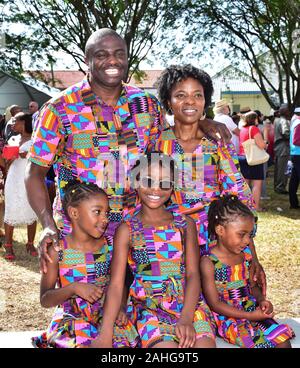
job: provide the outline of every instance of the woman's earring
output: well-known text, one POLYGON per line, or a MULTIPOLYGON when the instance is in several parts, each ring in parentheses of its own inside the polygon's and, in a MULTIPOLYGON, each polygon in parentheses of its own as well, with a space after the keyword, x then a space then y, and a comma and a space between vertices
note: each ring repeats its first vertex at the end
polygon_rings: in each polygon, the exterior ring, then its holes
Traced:
POLYGON ((172 111, 171 107, 168 107, 168 109, 166 111, 168 115, 173 115, 173 111, 172 111))
POLYGON ((200 120, 204 120, 206 117, 206 113, 204 113, 200 119, 200 120))

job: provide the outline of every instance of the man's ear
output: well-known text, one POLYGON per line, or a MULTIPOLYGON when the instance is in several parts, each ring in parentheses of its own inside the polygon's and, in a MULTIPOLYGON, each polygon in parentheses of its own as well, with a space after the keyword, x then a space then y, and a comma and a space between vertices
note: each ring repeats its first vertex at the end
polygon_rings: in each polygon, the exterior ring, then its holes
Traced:
POLYGON ((79 216, 78 209, 75 207, 69 206, 67 211, 68 213, 68 215, 70 219, 74 219, 74 220, 78 219, 78 214, 79 216))
POLYGON ((219 224, 217 226, 216 224, 215 231, 218 237, 219 236, 223 236, 225 231, 225 229, 223 225, 219 224))

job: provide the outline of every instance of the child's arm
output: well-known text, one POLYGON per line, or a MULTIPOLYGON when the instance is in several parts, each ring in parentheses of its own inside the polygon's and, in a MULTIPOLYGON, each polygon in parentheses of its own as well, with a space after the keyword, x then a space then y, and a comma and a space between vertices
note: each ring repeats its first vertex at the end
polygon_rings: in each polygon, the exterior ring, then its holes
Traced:
POLYGON ((214 268, 213 264, 209 258, 205 256, 202 256, 200 262, 200 266, 201 278, 204 296, 208 304, 212 311, 221 315, 238 319, 247 319, 251 321, 256 321, 265 319, 270 317, 265 314, 260 310, 258 309, 252 312, 247 312, 243 310, 240 310, 219 300, 218 292, 215 285, 214 272, 214 268))
POLYGON ((193 325, 196 304, 197 304, 201 290, 200 284, 199 261, 199 247, 197 241, 197 235, 195 223, 191 218, 187 217, 187 226, 185 244, 185 256, 186 276, 186 280, 184 294, 184 303, 180 318, 176 326, 176 334, 179 339, 179 348, 188 348, 194 345, 196 337, 193 325))
POLYGON ((97 300, 102 296, 102 289, 92 284, 87 284, 75 282, 64 287, 59 288, 55 288, 58 277, 58 252, 54 250, 54 249, 51 245, 49 249, 49 254, 52 260, 53 258, 53 263, 48 262, 47 269, 48 267, 48 272, 42 274, 40 289, 40 302, 43 307, 48 308, 56 306, 61 304, 68 299, 76 295, 81 297, 91 303, 93 303, 97 300))
POLYGON ((91 347, 97 348, 112 347, 112 343, 114 324, 119 313, 122 301, 128 255, 130 234, 128 226, 124 223, 118 227, 114 237, 114 244, 112 261, 111 266, 111 277, 105 300, 101 330, 98 337, 92 342, 91 347))

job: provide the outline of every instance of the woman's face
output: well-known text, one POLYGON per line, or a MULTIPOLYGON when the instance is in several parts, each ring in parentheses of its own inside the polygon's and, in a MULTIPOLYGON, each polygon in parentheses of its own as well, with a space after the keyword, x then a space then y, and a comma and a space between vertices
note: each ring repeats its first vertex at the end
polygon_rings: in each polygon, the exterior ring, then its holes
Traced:
POLYGON ((197 123, 202 116, 204 112, 205 101, 204 94, 204 90, 202 85, 197 80, 192 78, 189 78, 180 82, 179 82, 172 88, 171 95, 169 103, 170 107, 173 111, 175 123, 179 123, 188 124, 197 123))
POLYGON ((14 123, 13 122, 12 128, 13 132, 21 134, 23 131, 25 122, 21 120, 15 119, 14 120, 13 119, 14 123))

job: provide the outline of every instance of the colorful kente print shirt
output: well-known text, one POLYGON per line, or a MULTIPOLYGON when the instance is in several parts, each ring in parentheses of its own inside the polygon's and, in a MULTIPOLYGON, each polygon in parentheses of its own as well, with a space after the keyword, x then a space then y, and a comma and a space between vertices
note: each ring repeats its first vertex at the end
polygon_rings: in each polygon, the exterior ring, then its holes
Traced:
MULTIPOLYGON (((54 215, 62 215, 60 199, 63 197, 65 185, 71 180, 78 179, 82 181, 95 183, 106 191, 110 200, 110 224, 106 235, 113 235, 115 229, 122 219, 127 210, 133 206, 135 201, 135 193, 130 187, 128 177, 128 171, 140 155, 144 154, 149 143, 157 139, 158 127, 162 118, 160 106, 156 98, 149 94, 135 87, 123 84, 121 95, 115 107, 108 106, 99 99, 92 91, 88 80, 84 79, 83 81, 70 87, 55 98, 46 103, 39 115, 29 158, 33 163, 46 167, 53 165, 57 178, 58 194, 54 210, 54 215)), ((63 216, 63 225, 66 234, 70 229, 70 224, 63 216)))
POLYGON ((155 145, 155 149, 160 151, 173 157, 177 165, 177 181, 172 200, 171 208, 175 210, 176 206, 180 213, 187 214, 194 219, 197 229, 201 254, 205 254, 214 243, 209 243, 208 238, 208 221, 207 216, 210 203, 222 195, 231 194, 235 195, 243 202, 254 212, 254 206, 251 191, 241 174, 239 168, 238 159, 234 147, 232 143, 224 145, 220 142, 217 142, 206 137, 203 137, 198 145, 192 153, 186 153, 176 138, 172 129, 166 122, 161 128, 160 136, 155 145))

